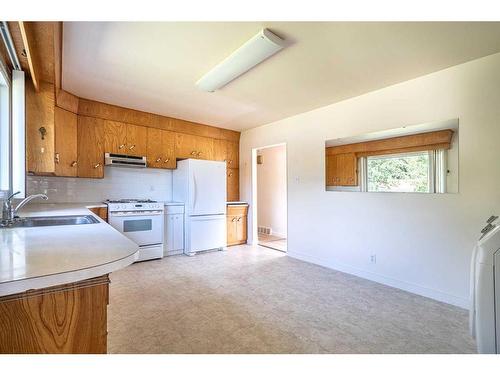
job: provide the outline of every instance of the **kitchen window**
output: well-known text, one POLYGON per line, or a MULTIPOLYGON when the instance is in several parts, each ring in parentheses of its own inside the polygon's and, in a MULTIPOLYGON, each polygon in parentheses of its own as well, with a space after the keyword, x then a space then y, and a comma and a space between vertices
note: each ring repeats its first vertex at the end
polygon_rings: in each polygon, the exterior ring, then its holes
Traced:
POLYGON ((458 118, 443 121, 403 127, 379 132, 364 134, 352 137, 327 140, 325 144, 325 185, 327 191, 352 192, 408 193, 458 193, 458 118))
POLYGON ((432 150, 430 151, 412 152, 386 155, 372 156, 360 158, 360 167, 361 191, 374 192, 406 192, 423 193, 446 192, 446 150, 432 150))

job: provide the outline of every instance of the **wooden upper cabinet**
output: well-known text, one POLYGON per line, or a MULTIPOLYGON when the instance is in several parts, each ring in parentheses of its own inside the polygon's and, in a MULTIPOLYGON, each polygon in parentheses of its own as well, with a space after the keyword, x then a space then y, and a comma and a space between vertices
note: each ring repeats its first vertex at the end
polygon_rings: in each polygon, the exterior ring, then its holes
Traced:
POLYGON ((162 168, 162 156, 163 158, 162 149, 162 138, 161 134, 162 130, 155 128, 147 128, 147 152, 146 154, 148 167, 155 168, 162 168))
POLYGON ((104 170, 103 166, 104 162, 104 127, 105 129, 104 120, 96 118, 83 116, 78 116, 78 128, 77 133, 78 137, 78 156, 77 173, 78 177, 100 178, 104 178, 104 170))
POLYGON ((78 124, 77 115, 74 113, 55 106, 55 117, 54 121, 55 127, 55 172, 56 176, 77 177, 77 130, 78 124))
POLYGON ((235 201, 239 201, 239 169, 227 169, 227 182, 226 180, 227 186, 227 200, 228 202, 235 201))
POLYGON ((355 153, 348 153, 344 154, 326 155, 326 186, 358 186, 357 169, 357 158, 355 153))
POLYGON ((176 167, 175 143, 176 137, 174 132, 162 130, 161 133, 163 156, 163 168, 171 169, 175 169, 176 167))
POLYGON ((147 159, 148 167, 168 169, 176 169, 175 146, 175 133, 154 128, 147 128, 147 159))
POLYGON ((214 139, 213 142, 213 160, 218 161, 226 161, 227 159, 227 143, 229 143, 225 140, 218 139, 214 139))
POLYGON ((214 146, 213 139, 205 137, 187 134, 180 133, 176 133, 175 151, 176 157, 181 159, 192 158, 196 158, 209 160, 213 160, 213 152, 214 146))
POLYGON ((230 168, 239 168, 239 144, 235 142, 228 141, 227 144, 227 167, 230 168))
POLYGON ((147 151, 147 127, 140 126, 128 124, 126 124, 126 131, 127 149, 126 153, 129 155, 138 156, 142 156, 146 155, 147 151))
POLYGON ((123 154, 127 154, 127 139, 126 124, 120 122, 114 121, 104 120, 104 151, 110 153, 123 154))
POLYGON ((26 164, 27 172, 38 174, 55 174, 55 156, 54 152, 55 142, 54 110, 55 96, 53 85, 41 81, 38 94, 30 80, 26 80, 25 91, 26 99, 26 164))

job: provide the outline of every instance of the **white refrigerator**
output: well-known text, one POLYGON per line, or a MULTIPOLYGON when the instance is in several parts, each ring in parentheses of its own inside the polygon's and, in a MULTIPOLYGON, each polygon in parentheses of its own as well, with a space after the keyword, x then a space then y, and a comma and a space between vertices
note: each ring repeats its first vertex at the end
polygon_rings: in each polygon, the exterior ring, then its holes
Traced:
POLYGON ((214 249, 221 249, 226 246, 226 162, 191 159, 186 159, 177 162, 177 168, 173 172, 173 200, 185 202, 185 245, 184 254, 193 255, 197 252, 214 249))

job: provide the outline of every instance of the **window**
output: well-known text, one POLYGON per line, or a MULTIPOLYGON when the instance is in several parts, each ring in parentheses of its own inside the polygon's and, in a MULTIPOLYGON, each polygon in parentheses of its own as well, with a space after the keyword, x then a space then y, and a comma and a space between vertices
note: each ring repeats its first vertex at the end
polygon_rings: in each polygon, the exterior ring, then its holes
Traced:
POLYGON ((10 164, 10 139, 11 135, 10 116, 10 94, 8 77, 5 69, 2 63, 0 61, 0 190, 9 190, 11 185, 10 174, 11 167, 10 164))
POLYGON ((374 156, 369 156, 366 161, 367 165, 366 171, 367 175, 367 191, 372 192, 431 192, 431 158, 429 152, 414 152, 394 155, 374 156))

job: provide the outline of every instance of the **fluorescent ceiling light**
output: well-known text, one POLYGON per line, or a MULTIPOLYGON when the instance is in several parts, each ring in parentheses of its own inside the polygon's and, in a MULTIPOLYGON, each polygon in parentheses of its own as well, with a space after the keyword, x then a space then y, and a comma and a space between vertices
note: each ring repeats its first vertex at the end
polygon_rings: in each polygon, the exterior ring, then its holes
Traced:
POLYGON ((212 92, 224 86, 285 47, 285 41, 267 29, 262 29, 258 34, 253 37, 235 51, 196 82, 197 87, 204 91, 212 92))

